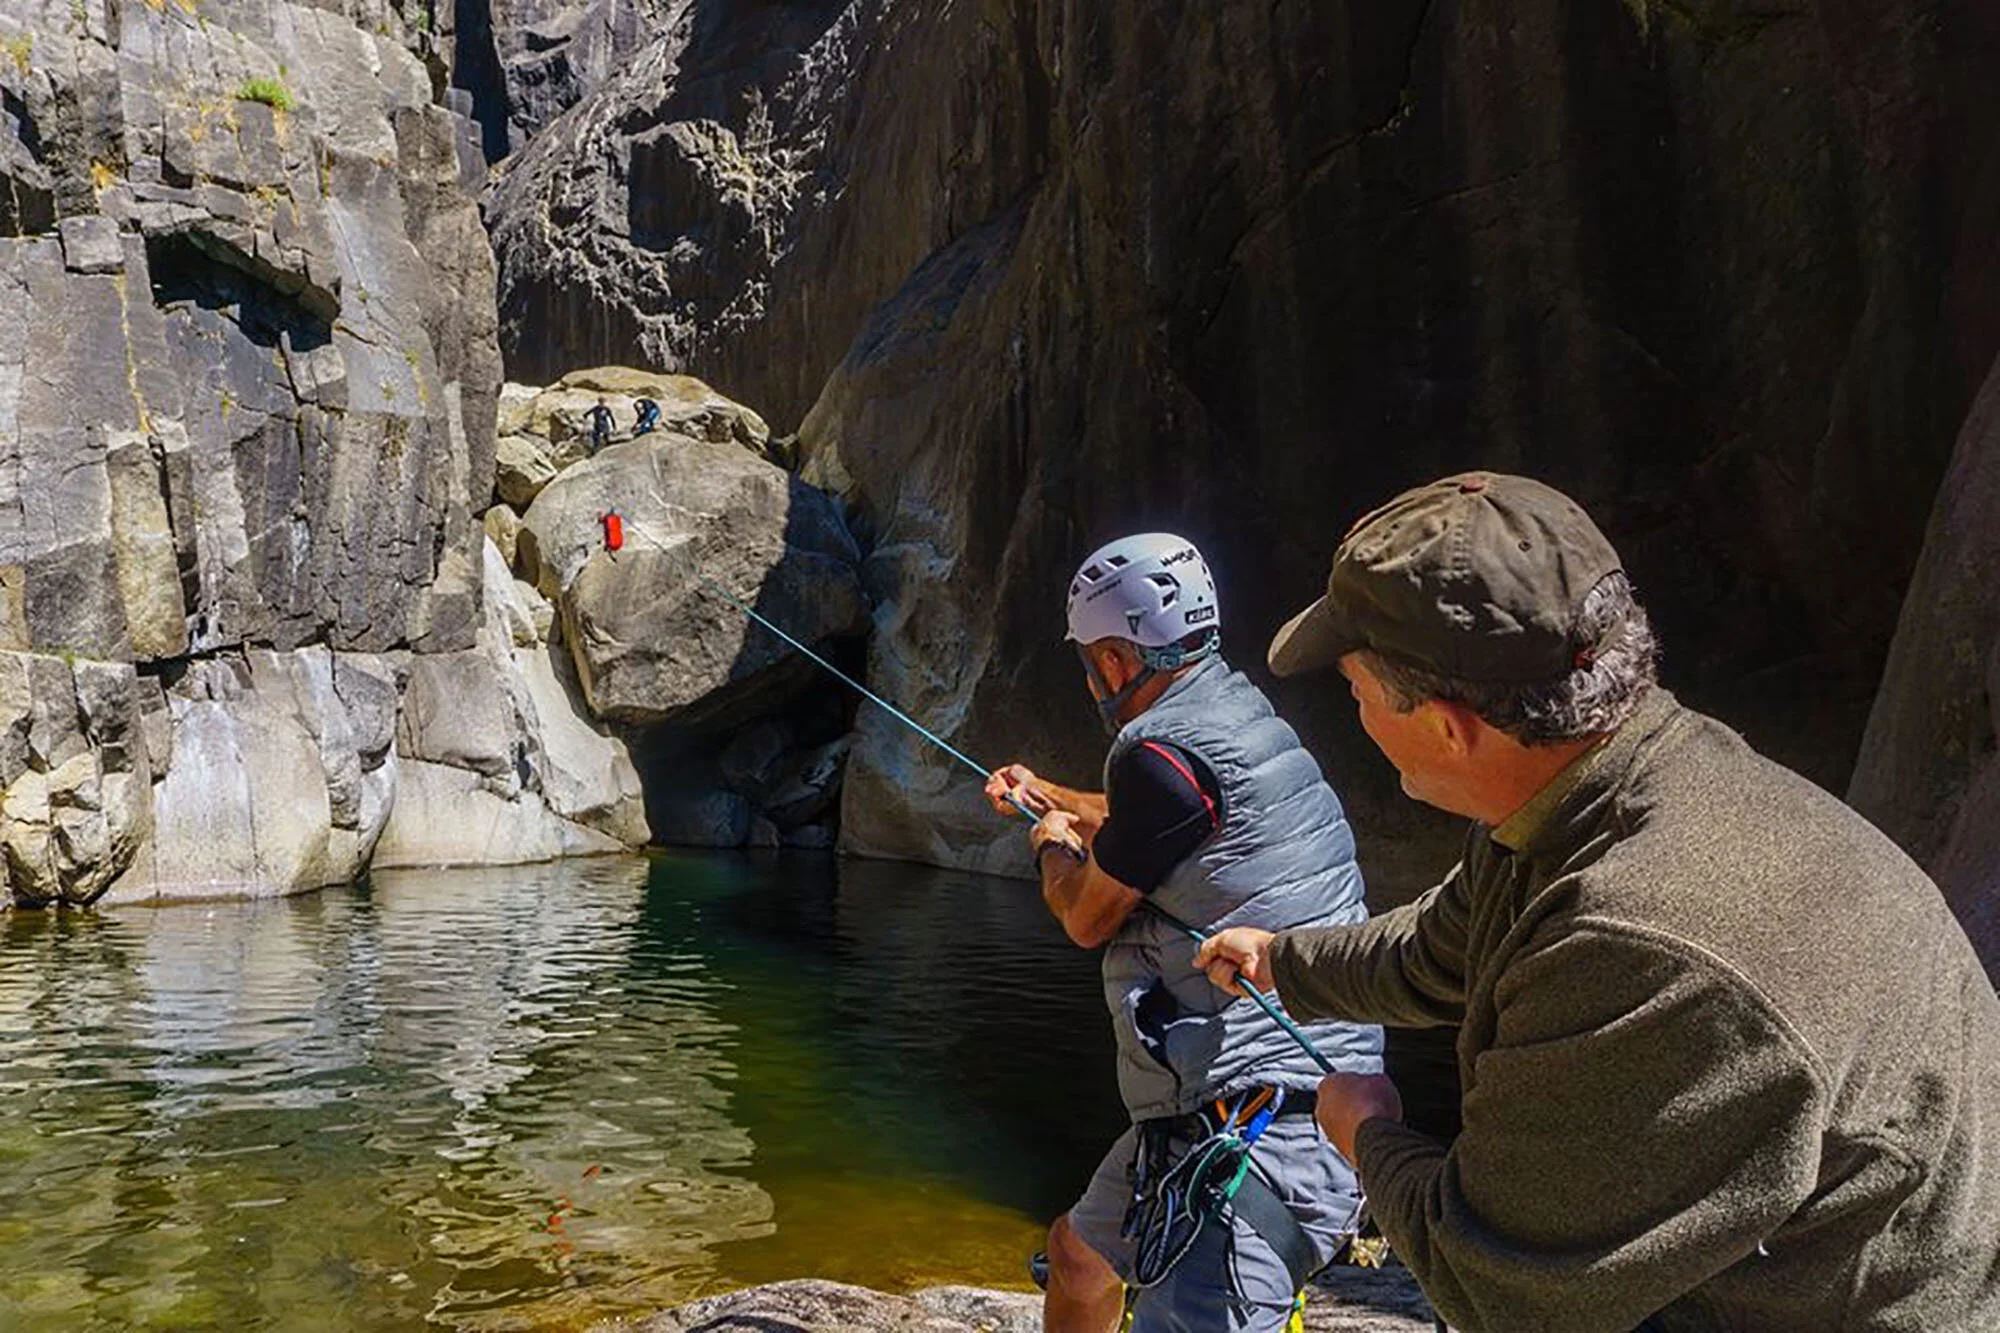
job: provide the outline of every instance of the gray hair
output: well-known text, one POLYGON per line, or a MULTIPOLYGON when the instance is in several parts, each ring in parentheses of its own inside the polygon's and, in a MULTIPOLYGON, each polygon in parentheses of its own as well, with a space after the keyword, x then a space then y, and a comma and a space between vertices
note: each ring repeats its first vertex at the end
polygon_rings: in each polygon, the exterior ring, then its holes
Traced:
POLYGON ((1627 721, 1657 679, 1658 644, 1648 618, 1623 572, 1607 576, 1587 594, 1574 631, 1575 642, 1598 647, 1560 679, 1523 685, 1461 681, 1366 650, 1362 657, 1399 712, 1408 712, 1427 700, 1457 703, 1474 710, 1484 721, 1526 745, 1555 744, 1612 731, 1627 721))

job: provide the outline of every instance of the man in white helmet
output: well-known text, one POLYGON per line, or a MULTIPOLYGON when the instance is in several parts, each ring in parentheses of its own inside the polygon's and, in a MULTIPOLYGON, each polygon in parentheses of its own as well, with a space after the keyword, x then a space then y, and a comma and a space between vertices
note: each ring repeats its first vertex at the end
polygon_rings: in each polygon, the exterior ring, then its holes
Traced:
MULTIPOLYGON (((1319 1065, 1250 1000, 1221 994, 1194 965, 1195 941, 1185 932, 1254 924, 1264 929, 1360 922, 1366 916, 1353 839, 1340 804, 1309 754, 1255 686, 1221 659, 1215 584, 1198 549, 1172 534, 1140 534, 1105 545, 1082 563, 1068 591, 1068 633, 1112 740, 1101 794, 1061 788, 1016 763, 991 774, 986 793, 1003 814, 1018 800, 1042 817, 1032 833, 1045 901, 1078 946, 1104 947, 1103 980, 1117 1040, 1120 1093, 1133 1124, 1113 1145, 1077 1204, 1050 1229, 1045 1327, 1052 1333, 1106 1333, 1117 1325, 1129 1289, 1137 1332, 1283 1329, 1305 1278, 1332 1258, 1360 1211, 1355 1177, 1312 1120, 1319 1065)), ((1304 1029, 1315 1047, 1342 1072, 1379 1073, 1382 1032, 1375 1026, 1323 1021, 1304 1029)))

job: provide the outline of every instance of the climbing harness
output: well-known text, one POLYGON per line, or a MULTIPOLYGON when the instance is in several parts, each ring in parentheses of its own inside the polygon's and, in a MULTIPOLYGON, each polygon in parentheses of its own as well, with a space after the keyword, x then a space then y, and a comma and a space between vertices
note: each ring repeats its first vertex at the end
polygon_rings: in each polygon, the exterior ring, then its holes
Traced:
MULTIPOLYGON (((1294 1291, 1302 1288, 1319 1267, 1310 1238, 1251 1155, 1256 1143, 1279 1115, 1311 1115, 1312 1099, 1269 1087, 1240 1095, 1232 1106, 1217 1098, 1212 1107, 1191 1116, 1161 1118, 1141 1123, 1131 1171, 1132 1197, 1121 1234, 1136 1245, 1132 1286, 1143 1290, 1161 1283, 1191 1250, 1207 1226, 1239 1217, 1269 1245, 1289 1274, 1294 1291), (1176 1141, 1191 1140, 1174 1161, 1176 1141)), ((1225 1238, 1225 1251, 1234 1267, 1234 1231, 1225 1238)))
POLYGON ((1144 1290, 1160 1283, 1190 1250, 1208 1224, 1224 1214, 1250 1175, 1250 1150, 1268 1126, 1275 1110, 1270 1088, 1244 1095, 1227 1110, 1219 1098, 1213 1107, 1213 1127, 1189 1147, 1177 1164, 1167 1165, 1172 1139, 1183 1129, 1184 1117, 1154 1119, 1140 1125, 1132 1167, 1132 1198, 1121 1235, 1136 1244, 1132 1285, 1144 1290))
MULTIPOLYGON (((1138 1293, 1163 1281, 1211 1222, 1226 1215, 1239 1217, 1269 1244, 1290 1275, 1298 1295, 1287 1331, 1302 1328, 1303 1287, 1318 1267, 1310 1241, 1298 1221, 1251 1158, 1251 1151, 1277 1116, 1312 1113, 1310 1096, 1267 1088, 1240 1095, 1232 1108, 1220 1100, 1196 1117, 1171 1117, 1142 1123, 1134 1162, 1133 1199, 1125 1219, 1126 1235, 1137 1242, 1134 1281, 1128 1289, 1124 1326, 1129 1327, 1138 1293), (1168 1163, 1173 1138, 1199 1124, 1199 1137, 1177 1163, 1168 1163)), ((703 585, 981 778, 991 771, 902 711, 705 575, 703 585)), ((1297 1024, 1247 978, 1237 978, 1242 991, 1327 1075, 1336 1069, 1297 1024)), ((1147 899, 1140 906, 1197 945, 1209 935, 1147 899)), ((1182 666, 1215 650, 1216 635, 1193 649, 1175 644, 1154 652, 1177 655, 1182 666)), ((1029 1270, 1039 1286, 1047 1285, 1047 1256, 1032 1257, 1029 1270)), ((1008 801, 1023 817, 1038 823, 1040 816, 1016 796, 1008 801)), ((1361 1200, 1343 1233, 1357 1233, 1367 1204, 1361 1200)), ((1233 1232, 1228 1252, 1234 1265, 1233 1232)))

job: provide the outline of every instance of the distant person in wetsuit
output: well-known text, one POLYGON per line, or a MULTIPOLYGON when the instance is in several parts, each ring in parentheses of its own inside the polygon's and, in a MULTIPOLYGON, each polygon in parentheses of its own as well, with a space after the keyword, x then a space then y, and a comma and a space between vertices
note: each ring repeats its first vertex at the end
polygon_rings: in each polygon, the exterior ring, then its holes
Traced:
MULTIPOLYGON (((1101 973, 1118 1049, 1118 1085, 1132 1126, 1115 1141, 1075 1206, 1050 1229, 1044 1321, 1048 1333, 1107 1333, 1117 1325, 1129 1284, 1134 1333, 1209 1329, 1272 1333, 1285 1327, 1304 1281, 1335 1255, 1360 1211, 1355 1174, 1322 1137, 1312 1117, 1321 1070, 1253 1001, 1220 992, 1192 962, 1196 945, 1167 914, 1204 931, 1239 922, 1358 923, 1367 918, 1354 841, 1340 803, 1293 731, 1246 677, 1221 660, 1216 587, 1199 550, 1178 536, 1146 533, 1108 544, 1086 559, 1069 588, 1068 633, 1107 729, 1114 733, 1101 794, 1061 788, 1016 763, 992 773, 985 794, 1003 814, 1017 801, 1041 817, 1032 834, 1044 899, 1076 945, 1104 950, 1101 973), (1159 1243, 1157 1227, 1172 1213, 1161 1177, 1202 1156, 1194 1149, 1231 1125, 1240 1130, 1260 1117, 1240 1188, 1185 1245, 1159 1243)), ((1381 1070, 1381 1028, 1328 1021, 1304 1029, 1315 1047, 1343 1073, 1381 1070)))
POLYGON ((661 411, 658 403, 649 397, 641 397, 635 402, 636 418, 634 437, 653 432, 660 418, 661 411))
POLYGON ((591 428, 591 452, 595 454, 608 444, 614 423, 613 413, 605 397, 599 396, 596 405, 587 413, 591 428))

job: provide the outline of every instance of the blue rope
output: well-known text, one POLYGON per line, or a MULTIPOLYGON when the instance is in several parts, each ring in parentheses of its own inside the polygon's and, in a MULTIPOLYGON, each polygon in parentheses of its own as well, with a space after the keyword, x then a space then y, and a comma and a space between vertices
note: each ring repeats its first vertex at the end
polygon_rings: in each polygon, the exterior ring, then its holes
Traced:
MULTIPOLYGON (((815 651, 789 634, 711 579, 703 575, 701 582, 755 621, 876 704, 985 779, 991 772, 841 670, 815 651)), ((1024 805, 1016 801, 1017 807, 1031 819, 1040 819, 1024 805)))
MULTIPOLYGON (((752 619, 980 776, 983 781, 994 771, 980 764, 844 672, 705 575, 700 581, 752 619)), ((1332 1063, 1315 1047, 1299 1026, 1245 976, 1237 979, 1244 993, 1329 1075, 1336 1071, 1332 1063)), ((1198 944, 1209 939, 1205 933, 1154 904, 1149 898, 1141 902, 1163 921, 1198 944)), ((1038 824, 1041 817, 1011 792, 1007 800, 1022 816, 1038 824)))

